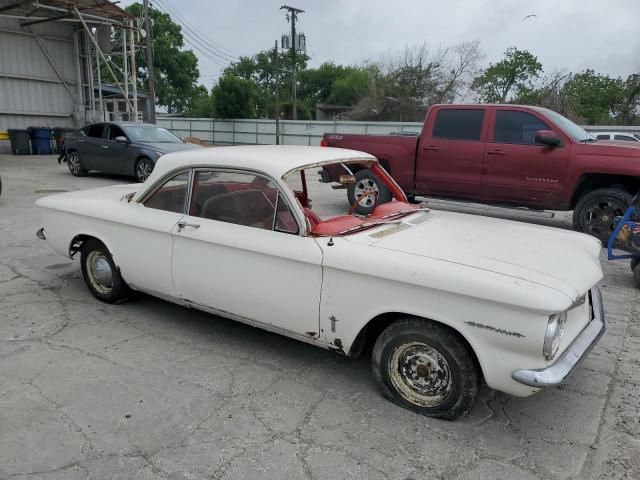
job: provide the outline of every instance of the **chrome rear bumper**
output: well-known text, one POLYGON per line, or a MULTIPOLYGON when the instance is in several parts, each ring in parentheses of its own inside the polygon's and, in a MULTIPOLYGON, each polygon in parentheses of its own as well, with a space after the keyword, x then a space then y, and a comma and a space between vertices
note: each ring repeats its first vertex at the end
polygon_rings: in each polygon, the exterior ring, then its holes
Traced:
POLYGON ((554 386, 562 383, 599 340, 605 331, 606 327, 601 294, 599 288, 595 287, 590 290, 590 297, 593 314, 593 319, 575 339, 556 361, 553 365, 543 369, 531 370, 525 369, 517 370, 512 373, 512 379, 529 386, 536 387, 554 386))

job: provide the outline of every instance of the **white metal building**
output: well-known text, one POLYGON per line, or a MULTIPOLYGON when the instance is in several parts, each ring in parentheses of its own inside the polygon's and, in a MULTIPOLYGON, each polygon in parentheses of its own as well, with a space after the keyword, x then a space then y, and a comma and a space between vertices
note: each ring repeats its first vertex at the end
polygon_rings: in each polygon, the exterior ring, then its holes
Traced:
POLYGON ((115 104, 102 96, 103 90, 111 89, 109 98, 113 99, 113 87, 119 91, 124 109, 118 112, 118 119, 139 119, 136 83, 135 56, 136 31, 134 21, 124 10, 107 0, 0 0, 0 132, 12 129, 21 129, 31 126, 64 127, 80 127, 95 121, 108 120, 115 104), (103 88, 102 77, 108 77, 110 85, 103 88), (118 56, 123 68, 115 65, 113 59, 118 56), (117 46, 113 41, 115 31, 119 32, 117 46))

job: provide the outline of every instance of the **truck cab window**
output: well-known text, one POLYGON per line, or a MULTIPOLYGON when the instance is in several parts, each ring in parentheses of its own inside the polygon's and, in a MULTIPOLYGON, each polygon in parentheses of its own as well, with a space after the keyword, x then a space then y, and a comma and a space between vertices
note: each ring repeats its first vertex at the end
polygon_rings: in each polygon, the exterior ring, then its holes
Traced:
POLYGON ((480 141, 485 111, 482 109, 440 109, 437 114, 433 130, 432 136, 445 139, 465 140, 480 141))
POLYGON ((502 143, 523 144, 535 144, 535 135, 538 130, 549 130, 549 127, 535 116, 525 112, 505 110, 496 110, 496 116, 494 134, 494 142, 502 143))

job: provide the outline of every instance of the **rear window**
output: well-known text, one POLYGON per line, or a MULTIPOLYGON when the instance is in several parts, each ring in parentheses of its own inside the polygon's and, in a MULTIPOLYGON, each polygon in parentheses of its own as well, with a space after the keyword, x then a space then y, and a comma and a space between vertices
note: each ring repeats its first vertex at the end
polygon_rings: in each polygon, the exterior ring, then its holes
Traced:
POLYGON ((438 111, 432 135, 434 137, 447 139, 466 140, 472 140, 477 141, 481 139, 481 134, 485 110, 481 109, 442 109, 438 111))

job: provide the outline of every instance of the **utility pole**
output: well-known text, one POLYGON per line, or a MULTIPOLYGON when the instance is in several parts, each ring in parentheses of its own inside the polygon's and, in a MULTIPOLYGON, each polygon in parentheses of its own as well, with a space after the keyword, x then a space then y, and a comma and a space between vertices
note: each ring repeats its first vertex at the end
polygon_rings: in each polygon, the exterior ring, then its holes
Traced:
POLYGON ((297 19, 297 15, 300 13, 304 13, 304 10, 298 9, 294 7, 283 5, 280 9, 288 10, 287 19, 290 20, 291 26, 291 38, 290 51, 292 62, 292 82, 293 104, 292 119, 297 121, 297 99, 296 68, 296 48, 297 48, 295 23, 297 19))
POLYGON ((274 49, 274 56, 275 78, 275 93, 276 97, 275 114, 275 123, 276 141, 276 145, 279 145, 280 141, 279 115, 280 110, 279 107, 279 76, 278 53, 278 44, 276 39, 274 49))
POLYGON ((150 11, 149 4, 149 0, 143 0, 143 9, 145 22, 146 44, 147 69, 148 79, 149 96, 151 100, 150 122, 156 124, 156 107, 155 84, 153 60, 153 49, 152 44, 150 11))

